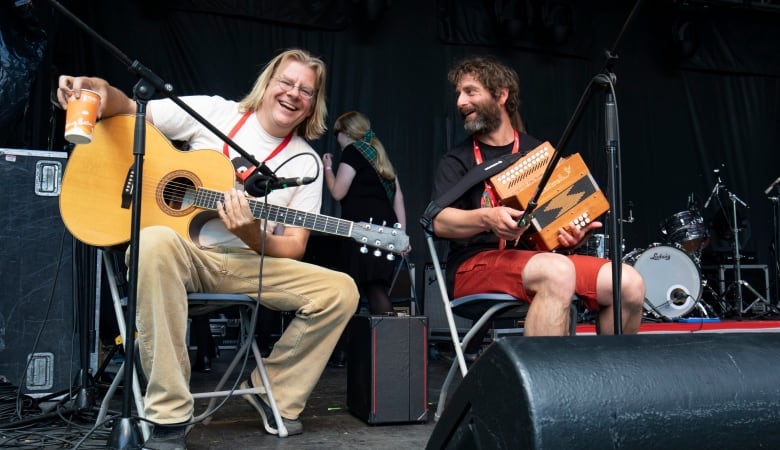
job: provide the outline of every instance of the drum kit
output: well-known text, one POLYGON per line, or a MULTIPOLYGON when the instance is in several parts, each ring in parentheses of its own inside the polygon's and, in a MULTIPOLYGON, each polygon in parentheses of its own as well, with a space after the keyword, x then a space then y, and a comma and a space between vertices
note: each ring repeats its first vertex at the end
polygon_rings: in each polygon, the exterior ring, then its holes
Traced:
MULTIPOLYGON (((661 222, 659 229, 664 238, 663 242, 654 243, 646 248, 636 248, 624 255, 621 261, 634 267, 644 279, 646 288, 645 309, 646 317, 661 320, 674 320, 690 314, 695 310, 699 311, 704 318, 714 314, 711 307, 702 300, 702 295, 707 283, 701 276, 700 266, 701 252, 709 242, 709 233, 703 217, 695 207, 688 210, 676 213, 661 222)), ((576 253, 605 258, 609 258, 609 236, 604 234, 593 234, 576 253)), ((625 251, 625 242, 621 246, 625 251)))
POLYGON ((645 309, 647 313, 659 319, 677 319, 691 314, 696 308, 704 318, 714 314, 711 307, 702 300, 702 294, 708 282, 702 278, 700 268, 701 252, 709 242, 709 232, 702 216, 697 209, 694 208, 676 213, 661 222, 659 229, 665 240, 661 243, 655 243, 644 249, 635 249, 624 256, 622 261, 636 268, 645 281, 646 292, 645 309))
MULTIPOLYGON (((645 315, 648 320, 674 320, 693 315, 706 318, 715 316, 715 310, 703 299, 703 295, 708 289, 718 301, 721 296, 711 288, 701 272, 701 254, 711 240, 708 227, 698 208, 690 202, 688 210, 677 212, 660 222, 659 227, 663 240, 652 244, 645 248, 636 248, 624 255, 621 261, 634 267, 644 279, 646 288, 645 315)), ((602 234, 593 234, 577 253, 605 258, 609 258, 609 236, 602 234)), ((719 303, 720 310, 726 308, 719 303)))
MULTIPOLYGON (((700 211, 692 193, 688 198, 688 209, 673 214, 660 222, 659 229, 663 239, 645 248, 636 248, 622 256, 623 262, 634 267, 644 279, 646 291, 644 306, 645 320, 676 321, 689 317, 710 318, 735 314, 740 318, 747 311, 780 314, 780 309, 773 305, 746 281, 741 277, 740 232, 743 228, 737 212, 737 204, 747 207, 745 203, 725 186, 720 177, 720 169, 714 169, 717 181, 703 207, 705 211, 711 203, 719 210, 715 218, 726 218, 727 224, 718 228, 716 219, 713 223, 714 235, 710 236, 710 228, 700 211), (702 251, 712 243, 716 247, 724 241, 730 241, 728 245, 734 272, 734 281, 725 289, 721 278, 721 293, 713 288, 702 274, 702 251), (751 303, 743 302, 743 290, 748 291, 755 300, 751 303), (729 209, 721 199, 721 194, 726 194, 731 204, 729 209)), ((594 234, 575 253, 610 259, 609 234, 594 234)), ((631 211, 628 219, 622 219, 622 223, 632 223, 634 219, 631 211)), ((780 183, 780 177, 767 191, 780 183)), ((626 248, 623 240, 621 247, 624 252, 626 248)), ((780 229, 775 232, 780 237, 780 229)), ((780 207, 777 213, 780 218, 780 207)))

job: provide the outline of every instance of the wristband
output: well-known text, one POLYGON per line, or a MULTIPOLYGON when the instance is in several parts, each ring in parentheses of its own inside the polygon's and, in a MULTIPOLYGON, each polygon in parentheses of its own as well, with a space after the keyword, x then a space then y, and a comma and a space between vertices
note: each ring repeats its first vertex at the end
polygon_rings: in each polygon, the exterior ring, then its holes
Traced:
POLYGON ((328 171, 332 170, 332 167, 330 166, 326 166, 325 165, 324 170, 328 171))

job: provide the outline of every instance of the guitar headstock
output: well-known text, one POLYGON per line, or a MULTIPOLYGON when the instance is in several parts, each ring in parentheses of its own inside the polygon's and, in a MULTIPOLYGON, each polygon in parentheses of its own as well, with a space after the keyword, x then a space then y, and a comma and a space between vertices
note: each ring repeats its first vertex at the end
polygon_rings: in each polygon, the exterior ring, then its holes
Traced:
MULTIPOLYGON (((381 225, 365 222, 356 222, 352 230, 351 237, 356 241, 366 246, 375 247, 375 256, 380 256, 382 250, 386 252, 388 260, 393 260, 395 254, 400 254, 406 250, 409 246, 409 238, 399 225, 393 226, 381 225)), ((367 253, 368 250, 361 249, 361 252, 367 253)))

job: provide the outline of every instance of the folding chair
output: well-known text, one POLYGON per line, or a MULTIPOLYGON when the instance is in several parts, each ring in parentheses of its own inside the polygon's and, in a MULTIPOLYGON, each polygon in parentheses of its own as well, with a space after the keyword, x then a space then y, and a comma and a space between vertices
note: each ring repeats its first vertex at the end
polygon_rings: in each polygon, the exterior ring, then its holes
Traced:
MULTIPOLYGON (((193 421, 207 424, 218 407, 217 399, 222 397, 247 394, 266 394, 276 422, 279 437, 287 437, 288 433, 277 407, 255 338, 250 333, 256 320, 257 301, 248 295, 240 294, 208 293, 188 293, 189 316, 195 316, 230 307, 238 307, 240 315, 240 345, 228 367, 213 391, 192 393, 194 399, 210 398, 210 400, 204 412, 193 417, 193 421), (247 389, 221 390, 231 377, 236 368, 240 366, 251 349, 262 380, 262 387, 247 389)), ((103 260, 111 293, 116 319, 118 323, 121 339, 124 344, 126 328, 122 300, 117 285, 116 270, 113 263, 104 255, 103 260)), ((97 423, 104 421, 110 400, 117 387, 122 380, 124 362, 101 404, 97 423)), ((132 386, 135 405, 139 416, 144 418, 143 397, 137 372, 134 369, 132 386)), ((144 439, 148 439, 149 431, 147 421, 141 421, 144 439)))
MULTIPOLYGON (((437 410, 433 418, 438 421, 444 409, 448 393, 458 368, 462 377, 466 376, 468 370, 465 358, 464 351, 471 342, 480 342, 484 337, 491 323, 498 319, 510 318, 514 320, 523 320, 527 314, 530 305, 511 295, 504 293, 485 292, 461 297, 450 300, 447 291, 445 279, 439 259, 433 236, 426 230, 425 235, 441 295, 453 345, 456 355, 443 384, 440 392, 437 410), (454 314, 474 321, 461 340, 454 318, 454 314)), ((571 308, 572 314, 570 322, 570 335, 575 335, 577 311, 573 304, 571 308)))

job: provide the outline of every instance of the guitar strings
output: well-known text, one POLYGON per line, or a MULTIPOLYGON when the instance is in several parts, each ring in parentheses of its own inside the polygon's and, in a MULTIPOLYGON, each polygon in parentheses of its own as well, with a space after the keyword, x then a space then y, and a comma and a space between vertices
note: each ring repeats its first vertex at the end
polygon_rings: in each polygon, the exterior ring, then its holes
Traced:
MULTIPOLYGON (((156 199, 162 199, 168 207, 181 211, 192 206, 216 209, 216 201, 224 201, 224 193, 196 186, 194 182, 181 182, 174 179, 166 183, 158 182, 143 182, 144 192, 153 192, 156 199), (205 200, 210 203, 205 205, 197 200, 205 200), (206 194, 198 196, 198 191, 206 194)), ((251 197, 250 210, 254 213, 258 212, 262 215, 284 222, 289 211, 293 211, 298 219, 293 221, 292 223, 327 232, 347 236, 351 235, 352 222, 348 220, 301 211, 293 210, 280 206, 262 202, 251 197)))
MULTIPOLYGON (((258 199, 250 197, 250 209, 254 217, 265 219, 356 239, 354 234, 355 230, 362 230, 360 236, 367 232, 374 236, 382 235, 384 226, 364 223, 357 223, 344 219, 319 214, 296 210, 264 202, 258 199)), ((150 181, 146 178, 141 183, 143 194, 153 195, 157 204, 164 204, 166 208, 180 212, 185 211, 193 207, 216 210, 218 201, 224 202, 224 193, 197 185, 194 180, 183 175, 171 178, 167 181, 158 179, 150 181)), ((398 231, 394 230, 390 233, 385 234, 382 240, 372 237, 368 241, 360 240, 375 247, 394 252, 396 246, 392 243, 397 237, 398 231)))

